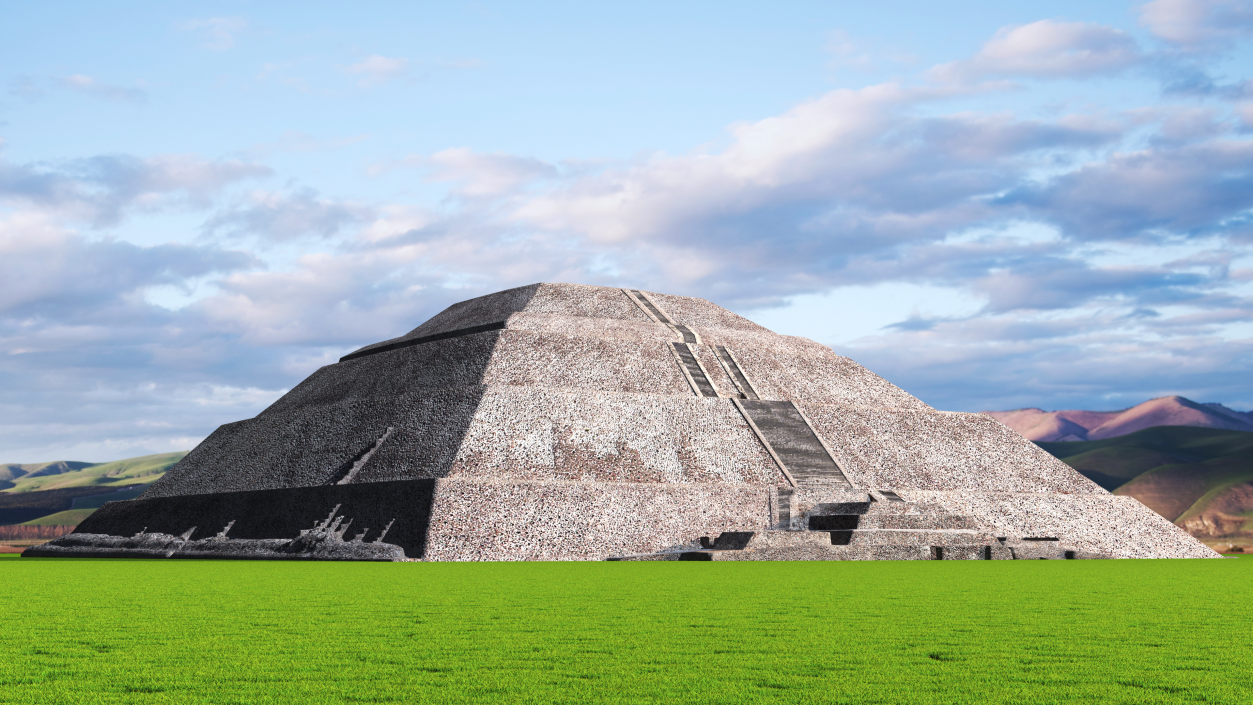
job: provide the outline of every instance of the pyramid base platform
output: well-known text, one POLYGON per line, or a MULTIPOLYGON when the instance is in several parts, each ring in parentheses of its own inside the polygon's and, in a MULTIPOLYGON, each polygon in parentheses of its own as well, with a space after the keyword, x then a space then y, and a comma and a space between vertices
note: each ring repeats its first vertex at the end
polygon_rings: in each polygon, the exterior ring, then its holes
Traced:
POLYGON ((931 558, 944 546, 943 557, 1027 557, 1047 544, 1010 545, 1052 536, 1056 557, 1200 558, 1218 555, 1166 520, 1130 499, 1106 494, 1024 493, 822 490, 821 495, 795 490, 786 521, 781 521, 780 489, 765 485, 429 479, 162 497, 109 503, 86 519, 74 533, 25 551, 31 557, 204 558, 269 560, 448 561, 581 560, 891 560, 931 558))
POLYGON ((769 521, 770 487, 758 485, 613 483, 568 481, 488 481, 428 479, 166 497, 110 502, 90 516, 72 534, 25 551, 26 557, 199 558, 295 560, 430 560, 434 561, 517 560, 602 560, 610 555, 699 548, 699 535, 738 529, 765 529, 769 521))

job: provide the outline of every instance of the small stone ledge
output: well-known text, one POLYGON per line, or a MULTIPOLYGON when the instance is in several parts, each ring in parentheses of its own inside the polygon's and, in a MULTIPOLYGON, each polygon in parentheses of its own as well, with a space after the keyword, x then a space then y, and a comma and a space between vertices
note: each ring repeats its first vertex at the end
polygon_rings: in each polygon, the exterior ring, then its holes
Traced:
POLYGON ((163 533, 140 532, 128 537, 103 534, 74 533, 26 550, 22 557, 154 558, 229 559, 260 560, 314 560, 392 562, 409 560, 400 546, 382 542, 387 530, 375 540, 368 543, 362 540, 365 532, 348 541, 342 539, 350 524, 342 524, 343 517, 337 516, 338 504, 326 520, 290 539, 237 539, 227 537, 233 521, 217 534, 206 539, 190 540, 197 527, 193 527, 179 536, 163 533))

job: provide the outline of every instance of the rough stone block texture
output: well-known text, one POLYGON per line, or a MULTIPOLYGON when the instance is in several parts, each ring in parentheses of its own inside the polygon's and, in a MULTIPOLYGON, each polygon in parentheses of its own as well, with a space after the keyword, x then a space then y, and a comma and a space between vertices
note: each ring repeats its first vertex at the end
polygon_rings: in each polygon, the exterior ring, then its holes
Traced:
POLYGON ((1106 495, 1106 491, 1029 441, 989 417, 975 414, 797 403, 826 440, 843 472, 855 486, 871 488, 1031 492, 1065 492, 1106 495))
POLYGON ((991 534, 969 530, 880 530, 876 529, 862 530, 842 531, 758 531, 746 542, 745 550, 810 546, 842 546, 930 545, 935 546, 984 544, 996 541, 991 534))
POLYGON ((254 558, 320 560, 493 560, 588 559, 660 553, 686 560, 928 559, 952 548, 951 558, 981 542, 999 558, 1012 551, 992 536, 1056 535, 1082 555, 1198 557, 1215 554, 1130 498, 1114 497, 988 416, 939 412, 861 366, 808 339, 778 335, 703 299, 570 284, 534 284, 455 304, 403 336, 365 347, 317 371, 253 419, 223 425, 137 500, 107 504, 70 536, 38 550, 45 555, 254 558), (783 545, 701 552, 700 538, 781 528, 806 529, 814 518, 837 523, 836 515, 857 515, 859 524, 824 532, 772 532, 783 545), (786 409, 785 417, 761 416, 761 409, 786 409), (796 466, 789 479, 779 462, 796 466), (746 384, 756 398, 739 399, 746 384))
POLYGON ((693 329, 704 328, 721 328, 756 332, 771 333, 767 329, 704 299, 671 295, 644 291, 655 304, 672 320, 677 324, 686 326, 693 329))
POLYGON ((153 497, 315 486, 330 483, 337 470, 377 443, 390 427, 395 430, 364 470, 369 470, 385 454, 404 457, 403 479, 438 477, 447 475, 485 390, 484 386, 371 398, 349 398, 341 402, 308 406, 279 413, 263 413, 254 419, 219 429, 158 481, 142 496, 153 497))
POLYGON ((335 514, 349 523, 348 535, 370 545, 381 537, 386 544, 399 547, 409 557, 420 557, 425 544, 432 503, 436 493, 436 480, 291 488, 150 498, 146 495, 138 499, 108 503, 84 520, 73 535, 92 534, 134 538, 140 534, 184 536, 190 541, 212 538, 223 531, 230 540, 291 541, 335 514))
POLYGON ((280 414, 313 406, 338 403, 351 399, 381 399, 411 392, 428 393, 432 390, 469 387, 481 384, 501 332, 495 331, 385 352, 322 367, 262 412, 260 416, 280 414))
MULTIPOLYGON (((982 531, 986 533, 991 531, 991 527, 973 517, 947 514, 872 514, 868 515, 844 515, 858 518, 856 524, 846 528, 863 529, 910 529, 914 530, 929 529, 964 529, 982 531)), ((831 525, 831 522, 814 521, 823 517, 809 517, 811 530, 822 530, 831 525)), ((832 526, 832 530, 843 527, 832 526)))
POLYGON ((536 284, 504 291, 455 304, 415 329, 403 336, 367 346, 363 350, 382 346, 401 341, 505 320, 515 313, 529 313, 543 315, 648 322, 652 321, 619 289, 570 284, 536 284))
POLYGON ((76 532, 56 542, 28 549, 23 555, 31 557, 161 558, 268 560, 317 560, 391 562, 408 560, 403 551, 395 545, 380 542, 344 541, 339 536, 322 537, 318 540, 309 540, 307 534, 291 539, 236 539, 213 537, 195 540, 167 534, 144 533, 128 537, 80 533, 76 532))
POLYGON ((508 330, 565 335, 575 337, 593 337, 658 346, 681 340, 681 336, 668 326, 661 326, 649 320, 627 320, 548 315, 525 312, 510 315, 505 321, 508 330))
POLYGON ((598 392, 631 392, 686 396, 691 389, 665 343, 658 341, 652 344, 606 338, 508 329, 477 334, 379 353, 323 367, 262 413, 267 415, 320 403, 331 403, 350 398, 375 398, 434 389, 484 384, 581 389, 598 392))
MULTIPOLYGON (((556 390, 486 387, 449 476, 677 483, 700 482, 775 485, 785 482, 779 470, 730 400, 692 397, 661 398, 647 395, 594 395, 556 390)), ((378 473, 389 464, 380 461, 378 473)), ((363 478, 382 477, 367 473, 363 478)))
POLYGON ((255 419, 222 427, 144 494, 152 497, 322 485, 331 481, 336 472, 380 440, 390 427, 394 431, 351 480, 358 483, 445 477, 590 480, 633 482, 719 482, 775 485, 785 482, 776 465, 729 400, 618 394, 593 395, 562 390, 510 387, 477 387, 340 402, 260 415, 255 419))
POLYGON ((734 353, 743 371, 762 399, 834 404, 847 404, 873 407, 930 410, 929 406, 856 363, 827 349, 825 353, 814 351, 807 345, 793 345, 787 337, 779 336, 782 340, 771 346, 747 346, 724 342, 728 337, 709 335, 710 344, 726 345, 734 353))
POLYGON ((765 528, 767 492, 762 486, 707 484, 672 485, 631 483, 551 482, 534 483, 449 481, 439 481, 424 559, 433 560, 603 560, 611 556, 698 548, 698 537, 739 527, 765 528))
POLYGON ((1025 537, 1059 537, 1065 543, 1085 552, 1123 558, 1210 558, 1216 555, 1201 542, 1132 498, 1107 494, 984 493, 911 491, 901 493, 906 497, 934 503, 954 513, 971 515, 993 526, 998 535, 1021 539, 1025 537))
POLYGON ((989 548, 982 545, 944 545, 941 560, 983 560, 1004 559, 1004 548, 997 551, 998 555, 988 555, 992 553, 989 548))
POLYGON ((839 546, 808 545, 733 551, 709 551, 707 560, 730 561, 801 561, 824 560, 932 560, 931 547, 924 545, 839 546))
POLYGON ((484 384, 577 389, 599 392, 628 392, 686 396, 690 388, 681 370, 676 367, 672 354, 665 345, 631 343, 618 339, 595 337, 579 337, 508 330, 502 333, 483 376, 484 384))
POLYGON ((34 555, 90 555, 115 558, 130 547, 133 557, 204 557, 216 547, 211 538, 229 527, 226 537, 215 544, 222 557, 246 557, 248 547, 258 558, 375 560, 396 546, 404 558, 432 560, 602 560, 612 555, 695 548, 698 533, 716 533, 735 527, 764 528, 767 487, 717 484, 670 485, 653 483, 471 481, 454 479, 387 482, 151 498, 112 502, 86 519, 71 538, 34 555), (285 544, 327 519, 330 513, 349 523, 347 534, 361 545, 336 546, 333 556, 293 550, 279 556, 285 544), (178 548, 176 537, 192 543, 178 555, 162 555, 178 548), (107 540, 84 539, 84 535, 114 537, 107 540), (639 516, 654 516, 654 521, 640 522, 639 516), (351 559, 353 549, 363 555, 351 559))

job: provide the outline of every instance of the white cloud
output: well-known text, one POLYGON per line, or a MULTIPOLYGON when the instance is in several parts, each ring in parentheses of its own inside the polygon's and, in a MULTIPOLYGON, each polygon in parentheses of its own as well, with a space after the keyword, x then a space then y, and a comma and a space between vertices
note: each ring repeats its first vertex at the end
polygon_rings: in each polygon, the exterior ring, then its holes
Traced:
POLYGON ((866 69, 873 65, 873 60, 869 52, 859 43, 853 40, 848 33, 842 30, 835 30, 830 33, 824 48, 825 52, 831 57, 828 63, 829 67, 835 69, 851 68, 858 69, 866 69))
POLYGON ((497 153, 493 154, 476 153, 467 148, 454 148, 440 151, 425 159, 411 160, 409 164, 426 165, 432 168, 431 180, 457 182, 456 193, 468 197, 498 196, 509 192, 528 182, 556 176, 557 171, 554 167, 538 160, 497 153))
MULTIPOLYGON (((107 155, 53 164, 0 164, 0 278, 1 424, 33 439, 9 460, 48 460, 42 449, 91 442, 114 457, 205 436, 214 425, 254 414, 272 396, 352 348, 403 333, 455 301, 538 280, 623 285, 701 296, 746 312, 798 302, 798 309, 760 316, 766 322, 819 317, 843 351, 939 407, 973 409, 1028 405, 1082 406, 1114 390, 1132 404, 1160 391, 1219 401, 1253 397, 1253 342, 1240 337, 1253 311, 1253 141, 1224 108, 1159 105, 1121 113, 1099 104, 1074 112, 955 109, 947 100, 998 89, 969 81, 994 76, 1081 76, 1128 66, 1140 54, 1125 36, 1094 25, 1045 22, 1002 31, 971 59, 947 65, 963 82, 887 84, 826 93, 769 117, 730 125, 718 146, 628 160, 549 163, 519 155, 453 148, 397 161, 449 186, 452 197, 438 202, 356 201, 297 184, 242 192, 241 183, 273 174, 256 160, 210 160, 188 155, 107 155), (284 242, 248 241, 260 254, 206 246, 139 247, 119 240, 87 237, 66 225, 115 225, 170 207, 204 214, 204 230, 284 242)), ((395 60, 351 74, 365 81, 397 76, 395 60)), ((318 148, 303 135, 290 135, 282 149, 318 148)))
POLYGON ((118 322, 145 315, 142 309, 133 309, 131 299, 150 286, 179 285, 190 279, 254 267, 258 263, 250 254, 209 247, 198 247, 173 244, 145 247, 111 239, 91 240, 57 222, 51 214, 20 210, 0 220, 0 280, 7 282, 0 290, 0 317, 17 320, 47 316, 63 322, 72 319, 83 322, 104 323, 103 315, 119 315, 118 322))
POLYGON ((377 245, 411 233, 417 232, 435 224, 438 220, 437 216, 428 209, 419 207, 402 205, 389 205, 378 209, 376 218, 360 230, 358 237, 364 242, 377 245))
POLYGON ((358 77, 358 85, 362 87, 372 87, 380 85, 390 80, 404 76, 408 72, 410 61, 405 58, 391 58, 378 55, 372 55, 360 61, 345 68, 348 73, 358 77))
POLYGON ((234 47, 237 36, 248 28, 248 23, 245 19, 237 17, 212 17, 208 18, 190 20, 179 24, 179 28, 185 31, 192 31, 200 33, 202 41, 201 47, 215 51, 224 51, 234 47))
POLYGON ((1206 47, 1207 43, 1223 43, 1237 37, 1253 33, 1253 3, 1248 0, 1155 0, 1142 6, 1140 10, 1141 22, 1162 39, 1192 48, 1213 49, 1213 45, 1206 47))
POLYGON ((73 90, 108 101, 136 103, 141 104, 147 102, 147 95, 145 91, 139 88, 129 88, 101 83, 91 77, 77 74, 60 79, 60 84, 73 90))
POLYGON ((1237 106, 1236 109, 1237 114, 1246 128, 1253 128, 1253 102, 1246 102, 1237 106))
POLYGON ((677 157, 658 155, 640 165, 593 174, 526 202, 514 212, 519 220, 548 229, 583 233, 598 242, 609 243, 663 236, 682 223, 709 212, 744 213, 765 205, 775 193, 785 201, 811 190, 854 192, 854 179, 873 179, 875 174, 894 169, 903 158, 889 147, 877 150, 871 162, 862 161, 863 147, 893 122, 892 109, 917 101, 923 96, 895 85, 884 85, 856 91, 839 90, 803 104, 779 116, 731 127, 732 144, 721 152, 677 157))
POLYGON ((836 90, 772 118, 732 126, 726 149, 680 156, 658 155, 636 165, 602 171, 563 182, 520 202, 512 213, 517 222, 552 231, 579 233, 603 244, 671 241, 675 236, 697 245, 721 244, 711 250, 744 257, 737 247, 760 239, 760 231, 786 229, 792 237, 825 240, 846 248, 872 247, 870 241, 892 242, 934 235, 937 228, 959 227, 986 215, 986 198, 1019 178, 1014 161, 1039 150, 1096 146, 1119 137, 1119 129, 1103 121, 1066 116, 1051 123, 1017 120, 1010 116, 957 114, 939 118, 909 118, 909 110, 938 102, 955 93, 887 84, 856 90, 836 90))
POLYGON ((310 189, 305 189, 289 194, 258 190, 250 192, 239 202, 214 214, 202 227, 204 233, 241 237, 253 235, 275 240, 292 240, 310 235, 323 238, 332 237, 353 226, 372 219, 372 209, 362 204, 336 201, 320 197, 310 189))
POLYGON ((160 155, 148 158, 111 154, 69 161, 54 165, 14 165, 0 161, 0 202, 18 203, 53 210, 63 219, 87 221, 97 226, 117 224, 126 212, 158 210, 183 205, 205 208, 226 188, 240 181, 268 176, 272 171, 264 165, 238 160, 207 160, 189 155, 160 155))
POLYGON ((991 77, 1075 78, 1120 71, 1134 65, 1143 57, 1134 39, 1124 32, 1110 27, 1090 23, 1043 20, 1020 26, 1003 28, 973 57, 935 67, 930 73, 938 80, 960 82, 991 77))

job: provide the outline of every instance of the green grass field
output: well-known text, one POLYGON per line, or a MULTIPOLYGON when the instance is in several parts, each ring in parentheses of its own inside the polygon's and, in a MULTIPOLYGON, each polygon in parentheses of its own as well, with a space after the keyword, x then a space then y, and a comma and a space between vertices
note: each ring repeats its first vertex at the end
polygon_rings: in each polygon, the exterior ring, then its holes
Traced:
POLYGON ((33 703, 312 703, 329 702, 718 703, 1246 703, 1253 700, 1253 560, 786 563, 357 564, 253 562, 43 560, 0 558, 0 582, 10 587, 0 639, 0 702, 33 703))

